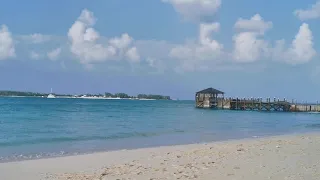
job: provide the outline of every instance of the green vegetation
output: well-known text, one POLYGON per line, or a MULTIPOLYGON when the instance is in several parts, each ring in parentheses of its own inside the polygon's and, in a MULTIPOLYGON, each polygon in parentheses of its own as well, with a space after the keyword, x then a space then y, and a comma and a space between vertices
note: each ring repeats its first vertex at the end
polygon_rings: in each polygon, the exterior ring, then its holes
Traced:
POLYGON ((165 100, 171 100, 170 97, 170 96, 154 95, 150 94, 148 95, 144 94, 140 94, 137 96, 129 96, 128 94, 124 93, 118 93, 114 94, 107 92, 105 93, 105 97, 120 98, 133 98, 144 99, 148 99, 165 100))
POLYGON ((150 99, 165 100, 170 100, 170 97, 169 96, 155 95, 150 94, 150 95, 143 94, 139 94, 137 97, 137 98, 142 99, 150 99))
MULTIPOLYGON (((150 94, 149 95, 145 94, 140 94, 137 96, 129 96, 128 94, 124 93, 116 93, 114 94, 106 92, 107 93, 101 94, 82 94, 77 96, 80 97, 84 95, 85 95, 88 97, 103 97, 122 98, 131 98, 146 99, 165 100, 171 100, 170 97, 171 96, 154 95, 150 94)), ((29 97, 37 97, 48 96, 48 93, 27 92, 19 91, 11 91, 3 90, 5 91, 0 91, 0 96, 17 96, 24 97, 22 96, 29 97)), ((65 94, 55 94, 56 96, 60 96, 71 97, 75 95, 65 94)))
POLYGON ((49 94, 46 94, 40 93, 30 92, 14 91, 0 91, 0 96, 26 96, 30 97, 39 96, 45 96, 49 94))
MULTIPOLYGON (((19 96, 24 97, 22 96, 31 97, 38 97, 47 96, 50 94, 46 93, 31 92, 17 91, 12 91, 2 90, 4 91, 0 91, 0 96, 19 96)), ((71 96, 73 95, 65 94, 54 94, 57 96, 71 96)))

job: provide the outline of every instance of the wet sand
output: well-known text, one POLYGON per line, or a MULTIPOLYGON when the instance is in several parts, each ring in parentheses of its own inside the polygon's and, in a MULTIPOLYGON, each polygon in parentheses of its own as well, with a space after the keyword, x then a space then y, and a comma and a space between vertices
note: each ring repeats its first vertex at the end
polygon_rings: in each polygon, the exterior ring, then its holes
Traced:
POLYGON ((11 180, 61 179, 70 180, 83 180, 87 179, 92 180, 156 180, 173 179, 225 180, 253 180, 262 179, 285 180, 300 180, 304 179, 313 180, 320 179, 320 133, 290 135, 262 138, 237 140, 209 143, 150 148, 131 150, 125 150, 84 155, 26 161, 5 163, 0 164, 0 179, 11 180))

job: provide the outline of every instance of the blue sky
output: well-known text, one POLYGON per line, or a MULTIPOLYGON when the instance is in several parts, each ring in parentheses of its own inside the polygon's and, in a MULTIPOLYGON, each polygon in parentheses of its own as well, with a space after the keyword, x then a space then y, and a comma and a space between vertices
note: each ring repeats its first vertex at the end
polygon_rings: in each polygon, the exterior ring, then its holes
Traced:
POLYGON ((320 85, 319 79, 320 75, 319 48, 320 37, 317 33, 320 29, 320 0, 293 0, 289 3, 272 0, 268 1, 246 0, 241 1, 221 0, 113 0, 107 1, 99 0, 93 1, 77 0, 61 1, 63 0, 50 1, 34 0, 33 3, 15 0, 4 0, 0 9, 0 89, 7 89, 46 92, 52 87, 56 93, 83 93, 124 92, 134 95, 138 93, 151 93, 169 95, 175 98, 186 99, 193 99, 195 91, 208 87, 213 87, 225 91, 228 96, 251 97, 276 97, 311 101, 319 97, 320 85))

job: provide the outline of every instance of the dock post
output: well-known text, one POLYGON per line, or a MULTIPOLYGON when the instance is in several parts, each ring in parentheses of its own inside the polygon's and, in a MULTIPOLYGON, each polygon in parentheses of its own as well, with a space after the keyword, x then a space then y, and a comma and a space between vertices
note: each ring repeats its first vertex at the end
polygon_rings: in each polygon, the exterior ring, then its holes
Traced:
POLYGON ((251 110, 254 110, 255 108, 254 99, 255 98, 251 97, 252 105, 251 110))
POLYGON ((262 98, 259 98, 259 109, 261 112, 262 108, 262 98))
POLYGON ((236 99, 236 110, 238 110, 238 96, 236 99))

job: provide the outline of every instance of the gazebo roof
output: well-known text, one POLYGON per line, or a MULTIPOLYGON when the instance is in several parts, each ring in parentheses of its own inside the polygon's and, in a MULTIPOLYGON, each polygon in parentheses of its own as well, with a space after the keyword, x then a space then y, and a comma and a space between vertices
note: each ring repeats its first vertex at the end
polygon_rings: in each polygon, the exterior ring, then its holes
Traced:
POLYGON ((208 88, 197 92, 196 94, 200 94, 198 93, 205 94, 223 94, 225 93, 221 91, 213 88, 208 88))

